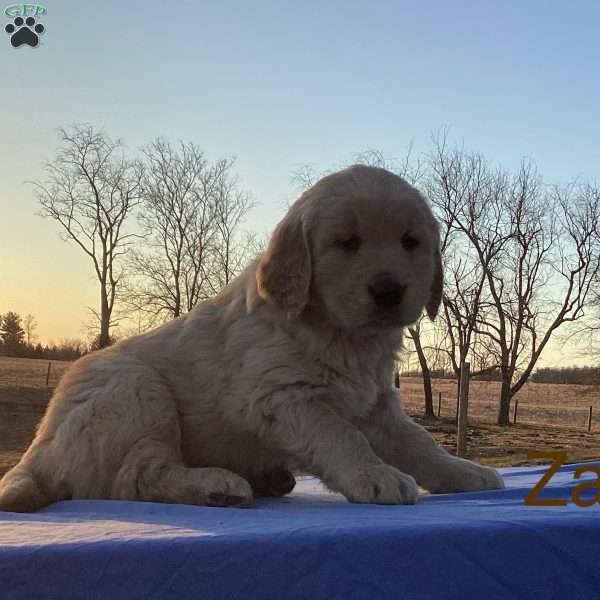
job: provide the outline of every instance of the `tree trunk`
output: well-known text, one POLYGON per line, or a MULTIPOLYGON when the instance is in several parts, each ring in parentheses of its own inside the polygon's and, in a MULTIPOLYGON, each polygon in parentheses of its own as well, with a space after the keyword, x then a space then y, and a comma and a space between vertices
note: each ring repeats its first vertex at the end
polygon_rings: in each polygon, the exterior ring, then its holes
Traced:
POLYGON ((415 346, 417 352, 422 373, 425 399, 425 407, 424 416, 434 418, 435 416, 433 404, 431 377, 430 369, 429 369, 426 357, 421 344, 419 331, 411 331, 411 336, 414 342, 415 346))
POLYGON ((98 348, 100 349, 109 346, 111 342, 110 337, 110 313, 108 299, 105 286, 101 286, 101 298, 100 331, 98 342, 98 348))
POLYGON ((433 402, 432 390, 431 377, 429 369, 427 367, 427 371, 423 370, 423 381, 425 397, 425 413, 424 413, 426 417, 435 417, 433 402))
POLYGON ((510 404, 511 398, 510 391, 511 379, 508 367, 502 367, 502 383, 500 395, 500 400, 498 416, 498 426, 508 426, 510 423, 510 404))

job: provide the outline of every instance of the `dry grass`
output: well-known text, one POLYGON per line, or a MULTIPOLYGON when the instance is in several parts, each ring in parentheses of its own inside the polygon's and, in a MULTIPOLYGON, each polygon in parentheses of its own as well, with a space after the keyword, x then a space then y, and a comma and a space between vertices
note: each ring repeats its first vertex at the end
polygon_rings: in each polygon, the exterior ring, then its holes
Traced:
MULTIPOLYGON (((563 426, 578 428, 587 428, 589 413, 589 406, 593 407, 593 424, 596 430, 600 430, 600 390, 597 386, 527 383, 517 395, 518 402, 517 423, 522 424, 563 426)), ((471 380, 469 392, 469 416, 480 422, 495 423, 497 416, 500 382, 486 382, 471 380)), ((435 379, 433 382, 434 408, 437 415, 438 403, 438 392, 442 393, 441 416, 451 418, 456 415, 457 381, 435 379)), ((404 406, 410 413, 421 413, 424 409, 424 399, 422 378, 403 377, 400 381, 404 406)), ((511 423, 513 418, 514 400, 511 406, 511 423)))
POLYGON ((62 375, 71 363, 64 361, 50 361, 43 359, 16 358, 4 356, 0 358, 0 390, 7 387, 13 388, 20 387, 42 389, 46 389, 46 379, 48 372, 48 365, 50 364, 50 374, 48 384, 50 388, 54 388, 62 375))
POLYGON ((52 391, 61 376, 71 363, 63 361, 58 361, 5 357, 0 357, 0 475, 17 462, 33 437, 37 425, 43 414, 52 391), (49 361, 51 365, 47 388, 46 383, 49 361))
MULTIPOLYGON (((567 449, 570 461, 575 461, 600 458, 600 400, 591 389, 584 386, 529 384, 519 397, 518 425, 504 428, 493 425, 496 419, 498 382, 472 382, 470 398, 470 425, 468 439, 468 456, 486 464, 501 466, 528 464, 527 451, 532 450, 548 450, 567 449), (589 404, 593 405, 597 421, 591 433, 586 430, 589 404)), ((36 426, 43 414, 52 389, 71 363, 52 360, 49 389, 45 388, 48 360, 24 359, 0 357, 0 476, 9 468, 15 464, 32 439, 36 426)), ((437 392, 442 391, 442 420, 424 421, 418 417, 423 413, 422 381, 417 378, 401 378, 401 386, 406 409, 426 426, 441 444, 453 451, 455 446, 455 426, 452 419, 455 413, 456 381, 438 380, 434 381, 435 407, 437 413, 437 392)))

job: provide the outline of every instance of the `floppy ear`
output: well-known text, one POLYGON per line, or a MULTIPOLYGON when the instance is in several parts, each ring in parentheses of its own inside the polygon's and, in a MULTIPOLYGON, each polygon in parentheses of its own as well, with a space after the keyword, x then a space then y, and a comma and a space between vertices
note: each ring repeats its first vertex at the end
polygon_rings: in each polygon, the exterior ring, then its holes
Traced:
POLYGON ((311 264, 310 253, 301 211, 292 209, 277 226, 271 238, 267 249, 259 261, 256 273, 257 287, 258 293, 264 300, 274 303, 284 310, 291 316, 299 316, 308 301, 311 272, 311 264))
POLYGON ((443 273, 441 255, 439 249, 436 249, 434 256, 434 274, 430 292, 430 297, 426 307, 426 311, 429 318, 433 321, 437 314, 442 299, 443 289, 443 273))

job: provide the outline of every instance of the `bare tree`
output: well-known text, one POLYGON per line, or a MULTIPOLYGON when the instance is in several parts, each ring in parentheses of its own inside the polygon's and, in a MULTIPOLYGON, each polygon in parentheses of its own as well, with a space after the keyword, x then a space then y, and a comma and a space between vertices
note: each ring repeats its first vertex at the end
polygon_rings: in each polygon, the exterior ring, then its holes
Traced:
POLYGON ((28 313, 23 320, 23 326, 25 333, 25 337, 27 346, 29 346, 34 342, 37 337, 36 331, 38 324, 34 316, 28 313))
POLYGON ((127 286, 127 313, 136 317, 138 332, 158 322, 178 317, 192 309, 197 303, 215 294, 235 276, 244 266, 252 239, 239 241, 238 231, 243 219, 252 206, 247 194, 241 191, 237 180, 232 173, 234 161, 226 158, 211 163, 197 146, 190 142, 180 142, 176 148, 165 140, 157 139, 143 149, 146 167, 142 183, 142 200, 139 223, 143 233, 144 242, 131 253, 127 286))
POLYGON ((212 241, 215 236, 215 209, 218 184, 218 166, 211 165, 200 149, 193 144, 181 142, 176 149, 164 140, 157 139, 142 150, 145 157, 145 170, 142 182, 142 202, 138 218, 144 239, 143 244, 130 255, 129 267, 130 275, 127 282, 127 307, 129 312, 135 311, 139 318, 143 314, 150 325, 158 321, 177 317, 191 309, 202 297, 207 278, 206 266, 212 241))
MULTIPOLYGON (((368 148, 356 154, 351 163, 386 169, 399 175, 413 185, 417 185, 425 173, 424 168, 425 164, 420 157, 414 155, 414 143, 410 142, 401 158, 395 158, 387 157, 380 149, 368 148)), ((292 182, 303 192, 312 186, 321 178, 334 172, 335 169, 318 170, 313 163, 300 163, 292 172, 292 182)))
POLYGON ((129 217, 139 200, 141 169, 139 164, 126 158, 122 141, 114 141, 105 134, 97 131, 88 123, 60 130, 62 146, 54 160, 45 164, 46 179, 42 182, 33 182, 42 208, 42 215, 54 219, 62 229, 61 236, 64 240, 73 242, 91 260, 100 290, 100 310, 91 309, 99 324, 97 346, 101 348, 110 344, 113 311, 122 273, 121 262, 135 235, 124 230, 129 217))
POLYGON ((570 186, 550 192, 529 164, 525 164, 515 176, 505 209, 511 223, 511 235, 502 256, 504 280, 488 278, 492 299, 491 306, 494 317, 483 319, 481 330, 495 342, 501 363, 502 382, 498 421, 502 426, 509 423, 510 402, 526 382, 551 338, 561 326, 581 319, 590 296, 590 288, 599 271, 598 250, 594 237, 600 223, 600 193, 588 186, 570 186))
POLYGON ((403 178, 413 186, 418 186, 425 174, 425 164, 419 156, 415 156, 414 151, 414 145, 412 141, 407 145, 404 153, 401 158, 394 158, 386 157, 381 150, 371 148, 363 151, 356 155, 355 159, 355 163, 385 169, 397 174, 403 178))
POLYGON ((434 206, 441 225, 441 243, 446 281, 443 298, 443 312, 447 337, 447 350, 456 378, 460 379, 460 365, 470 356, 471 362, 477 365, 480 371, 489 369, 490 352, 477 352, 477 324, 488 289, 485 285, 488 273, 496 270, 499 254, 505 242, 505 233, 501 226, 502 212, 497 204, 506 185, 506 175, 500 171, 491 169, 480 154, 468 153, 461 148, 447 148, 447 131, 442 131, 432 138, 432 148, 427 157, 427 176, 423 182, 426 194, 434 206), (470 241, 473 237, 479 242, 479 252, 474 252, 470 241))
MULTIPOLYGON (((591 285, 589 290, 586 314, 577 327, 571 327, 568 335, 563 336, 563 342, 567 343, 575 339, 581 345, 582 339, 585 343, 586 348, 582 354, 586 356, 600 356, 600 263, 600 251, 596 257, 597 265, 591 265, 595 273, 591 280, 591 285)), ((597 184, 579 186, 578 195, 584 198, 583 205, 597 202, 597 197, 600 192, 597 184)), ((600 248, 600 226, 592 233, 590 241, 596 248, 600 248)), ((566 196, 573 195, 573 186, 567 192, 566 196)))
POLYGON ((583 333, 588 338, 588 352, 596 356, 600 356, 600 277, 597 277, 592 290, 592 298, 590 302, 592 313, 584 328, 583 333))
POLYGON ((452 347, 457 347, 460 361, 474 350, 472 342, 477 338, 488 358, 488 368, 499 365, 502 382, 499 403, 498 424, 509 424, 510 401, 527 380, 554 332, 563 324, 582 318, 592 280, 598 274, 597 251, 593 241, 593 232, 598 226, 598 198, 589 187, 584 189, 571 186, 553 192, 546 186, 532 163, 525 161, 513 177, 498 172, 492 177, 486 177, 465 195, 456 183, 457 173, 466 173, 470 182, 479 182, 480 162, 460 149, 448 150, 443 143, 436 145, 433 172, 444 191, 441 211, 448 230, 459 236, 460 242, 477 262, 474 268, 475 278, 465 277, 457 268, 444 297, 444 306, 452 347))
MULTIPOLYGON (((498 260, 485 268, 489 299, 478 318, 477 332, 491 341, 490 351, 500 365, 502 382, 499 402, 498 423, 506 426, 509 422, 509 412, 511 399, 528 377, 539 356, 530 355, 530 369, 525 368, 528 346, 542 325, 539 318, 545 306, 542 291, 549 278, 549 268, 552 260, 551 253, 556 235, 556 229, 551 205, 544 208, 544 203, 551 201, 547 196, 541 179, 532 163, 523 163, 518 173, 512 178, 507 188, 497 195, 486 205, 487 209, 500 216, 497 220, 497 230, 501 246, 497 255, 498 260), (517 388, 513 385, 519 371, 522 371, 522 382, 517 388)), ((476 230, 469 238, 481 261, 480 248, 484 247, 490 237, 476 230)))
POLYGON ((231 160, 222 160, 218 162, 215 204, 215 222, 216 234, 212 248, 211 273, 209 280, 212 293, 217 293, 231 281, 246 265, 250 258, 260 252, 264 244, 259 239, 254 232, 240 232, 241 226, 254 204, 249 194, 240 188, 239 179, 231 173, 235 162, 231 160))
POLYGON ((297 187, 300 192, 304 192, 311 187, 322 177, 330 172, 319 172, 313 163, 301 163, 292 171, 291 176, 292 183, 297 187))

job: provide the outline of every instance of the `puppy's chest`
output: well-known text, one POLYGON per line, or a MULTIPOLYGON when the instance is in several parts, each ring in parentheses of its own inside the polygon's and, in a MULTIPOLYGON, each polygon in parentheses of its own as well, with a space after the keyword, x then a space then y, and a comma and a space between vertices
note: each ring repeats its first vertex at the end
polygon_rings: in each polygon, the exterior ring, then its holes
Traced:
POLYGON ((327 391, 328 402, 337 411, 349 417, 360 417, 369 414, 384 386, 378 373, 361 371, 354 372, 350 370, 341 371, 319 363, 320 377, 323 386, 327 391))

